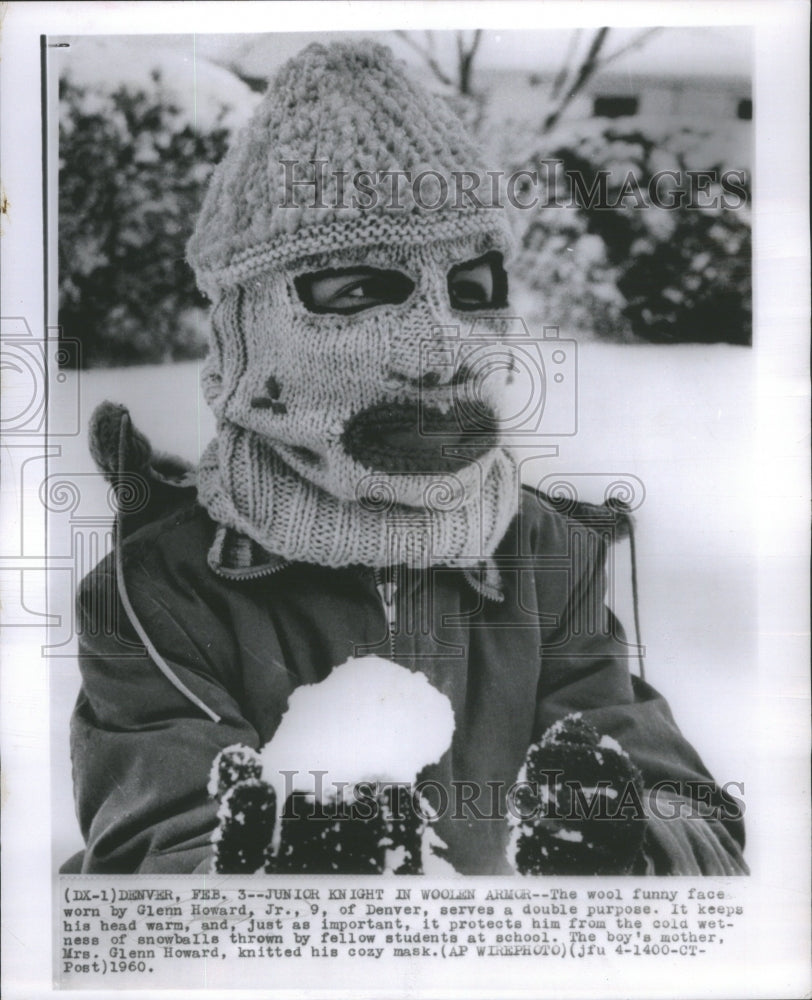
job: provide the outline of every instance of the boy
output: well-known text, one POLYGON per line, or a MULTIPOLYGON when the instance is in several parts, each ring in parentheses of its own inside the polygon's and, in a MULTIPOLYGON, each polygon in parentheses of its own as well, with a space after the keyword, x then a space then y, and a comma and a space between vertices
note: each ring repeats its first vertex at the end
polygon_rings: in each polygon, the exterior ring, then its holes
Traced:
MULTIPOLYGON (((464 787, 466 797, 437 822, 446 860, 461 874, 508 874, 507 790, 515 784, 529 747, 571 712, 631 757, 625 785, 643 775, 645 818, 631 860, 619 849, 616 871, 688 874, 742 873, 740 817, 720 795, 657 692, 629 674, 623 631, 603 603, 605 552, 594 529, 519 486, 516 461, 504 443, 499 419, 510 396, 511 364, 488 363, 455 332, 476 322, 498 346, 507 324, 510 235, 502 210, 459 195, 459 178, 479 165, 476 151, 445 104, 419 88, 380 45, 311 46, 285 66, 214 176, 188 251, 199 285, 213 300, 211 349, 204 376, 205 394, 218 419, 218 435, 203 455, 195 482, 180 476, 184 505, 127 533, 124 517, 116 552, 87 577, 81 591, 83 686, 73 719, 72 744, 78 810, 87 845, 81 869, 88 872, 185 872, 210 870, 217 805, 206 789, 217 752, 236 743, 258 748, 272 737, 298 684, 315 684, 350 657, 375 654, 422 673, 448 698, 456 721, 451 748, 427 774, 450 794, 464 787), (705 803, 690 801, 690 781, 710 792, 705 803), (104 631, 99 617, 112 615, 119 627, 104 631), (426 185, 397 186, 422 174, 426 185)), ((154 501, 173 489, 173 475, 113 407, 95 422, 96 457, 112 476, 133 469, 149 478, 154 501)), ((567 778, 584 779, 576 746, 553 754, 567 778)), ((578 821, 554 829, 569 842, 583 842, 578 821)), ((623 780, 612 775, 613 795, 623 794, 623 780)), ((580 872, 591 871, 586 849, 580 872)))

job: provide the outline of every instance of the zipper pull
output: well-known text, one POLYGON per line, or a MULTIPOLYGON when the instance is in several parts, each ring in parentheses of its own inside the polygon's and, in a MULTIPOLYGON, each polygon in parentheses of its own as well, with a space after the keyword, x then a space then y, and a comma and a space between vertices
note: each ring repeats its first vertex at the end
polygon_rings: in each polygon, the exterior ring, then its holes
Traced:
POLYGON ((396 604, 395 600, 397 592, 397 584, 393 581, 388 580, 379 582, 375 585, 381 598, 386 614, 388 627, 393 631, 396 623, 396 604))
POLYGON ((396 627, 396 606, 397 584, 390 574, 385 577, 381 570, 375 568, 375 578, 376 588, 381 599, 386 617, 391 659, 394 659, 394 635, 396 627))

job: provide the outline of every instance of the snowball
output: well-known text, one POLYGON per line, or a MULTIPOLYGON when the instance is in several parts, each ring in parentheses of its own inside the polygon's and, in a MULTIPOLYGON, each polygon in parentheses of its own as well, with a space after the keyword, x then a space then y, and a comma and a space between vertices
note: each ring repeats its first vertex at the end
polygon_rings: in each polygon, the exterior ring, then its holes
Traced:
POLYGON ((260 752, 263 779, 273 786, 282 804, 293 791, 316 794, 323 800, 351 795, 353 785, 360 781, 414 783, 422 768, 437 761, 450 746, 454 728, 454 717, 449 699, 423 676, 380 657, 352 658, 336 668, 320 683, 300 686, 290 695, 288 708, 273 738, 260 752), (321 778, 311 772, 325 772, 321 778))

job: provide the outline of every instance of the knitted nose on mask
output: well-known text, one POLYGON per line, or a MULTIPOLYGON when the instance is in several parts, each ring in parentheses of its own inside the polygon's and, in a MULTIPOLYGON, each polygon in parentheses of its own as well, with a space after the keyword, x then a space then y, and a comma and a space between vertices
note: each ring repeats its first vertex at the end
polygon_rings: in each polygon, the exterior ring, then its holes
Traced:
POLYGON ((449 109, 413 84, 386 48, 369 45, 312 46, 286 66, 215 174, 188 252, 201 286, 213 299, 211 348, 203 386, 218 419, 218 435, 200 463, 200 497, 214 517, 281 555, 331 565, 359 562, 380 566, 398 558, 396 524, 423 525, 419 552, 400 552, 405 562, 459 563, 491 554, 515 511, 514 462, 500 445, 498 418, 509 375, 505 352, 489 355, 482 333, 498 342, 503 322, 498 309, 484 310, 472 339, 472 314, 455 308, 448 295, 451 269, 493 251, 508 255, 511 240, 499 210, 455 203, 429 210, 417 202, 394 208, 388 187, 373 205, 343 207, 334 183, 339 174, 396 168, 408 177, 428 168, 442 178, 473 169, 476 154, 449 109), (347 315, 316 309, 301 293, 303 276, 370 267, 401 275, 409 290, 402 297, 347 315), (321 163, 322 188, 287 185, 292 164, 321 163))

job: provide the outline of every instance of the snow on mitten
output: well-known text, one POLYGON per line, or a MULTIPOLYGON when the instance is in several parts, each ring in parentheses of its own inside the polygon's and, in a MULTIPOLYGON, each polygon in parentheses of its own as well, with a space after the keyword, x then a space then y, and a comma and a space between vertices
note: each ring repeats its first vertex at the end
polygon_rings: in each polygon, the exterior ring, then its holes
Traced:
POLYGON ((228 791, 239 782, 254 779, 262 779, 262 764, 259 754, 247 745, 241 744, 235 744, 221 750, 217 755, 213 763, 208 786, 209 795, 222 801, 228 791))
POLYGON ((602 736, 578 714, 571 714, 551 726, 528 751, 517 781, 517 788, 508 820, 511 827, 509 857, 515 869, 522 875, 601 875, 629 873, 640 851, 646 824, 642 811, 642 779, 638 769, 616 741, 607 735, 602 736))
POLYGON ((283 811, 278 851, 268 855, 266 871, 278 873, 348 874, 365 875, 388 873, 399 874, 419 874, 421 870, 421 840, 423 821, 415 812, 408 796, 399 799, 394 787, 373 782, 363 782, 356 786, 357 798, 319 802, 311 795, 296 794, 289 797, 283 811))
POLYGON ((347 801, 328 798, 319 802, 313 794, 298 792, 288 797, 277 827, 276 792, 264 779, 261 755, 247 746, 238 744, 220 751, 213 763, 208 790, 220 803, 217 828, 211 840, 215 849, 214 871, 233 874, 245 872, 336 874, 416 874, 420 872, 422 820, 415 812, 409 796, 399 795, 398 786, 366 782, 356 785, 358 794, 347 801))
POLYGON ((219 824, 212 837, 214 848, 214 872, 228 874, 253 873, 262 870, 268 846, 273 837, 276 821, 276 795, 274 789, 261 779, 262 767, 258 754, 247 746, 235 745, 220 752, 214 760, 208 791, 221 802, 217 816, 219 824))

